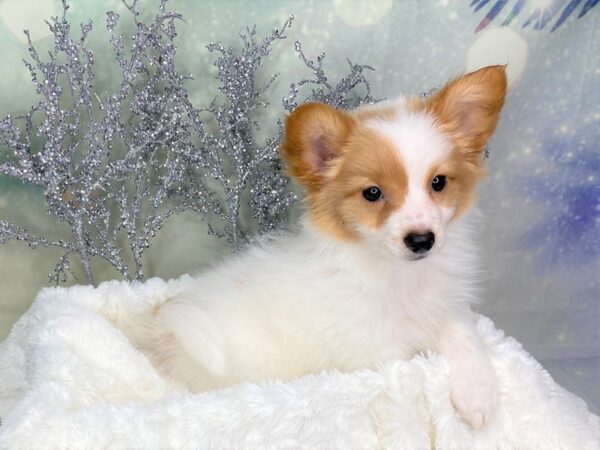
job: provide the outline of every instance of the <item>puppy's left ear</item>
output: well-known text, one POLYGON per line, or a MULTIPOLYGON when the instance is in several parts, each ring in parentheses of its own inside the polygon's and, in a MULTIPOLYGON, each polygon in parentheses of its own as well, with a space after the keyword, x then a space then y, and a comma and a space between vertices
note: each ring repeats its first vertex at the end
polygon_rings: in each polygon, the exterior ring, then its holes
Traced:
POLYGON ((472 162, 478 164, 481 160, 480 155, 487 141, 495 130, 505 98, 507 86, 505 67, 500 65, 486 67, 460 77, 450 82, 432 96, 426 103, 426 109, 434 114, 442 123, 444 127, 455 139, 459 147, 472 162))

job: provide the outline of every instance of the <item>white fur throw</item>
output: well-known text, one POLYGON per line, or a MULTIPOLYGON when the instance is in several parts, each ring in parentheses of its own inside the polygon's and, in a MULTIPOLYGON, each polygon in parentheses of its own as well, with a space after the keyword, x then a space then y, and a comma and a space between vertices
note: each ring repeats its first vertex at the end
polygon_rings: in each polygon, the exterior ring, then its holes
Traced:
POLYGON ((438 355, 418 356, 409 361, 392 361, 376 371, 364 370, 352 373, 325 373, 293 381, 243 385, 197 395, 178 391, 158 375, 146 358, 132 346, 126 337, 127 322, 166 297, 171 283, 154 278, 140 285, 109 281, 97 287, 44 288, 29 311, 17 322, 8 338, 0 346, 0 448, 125 448, 156 449, 173 448, 232 449, 253 448, 368 449, 372 448, 425 449, 600 449, 600 419, 589 412, 584 402, 557 385, 543 368, 513 339, 505 337, 486 317, 479 318, 478 330, 488 348, 500 382, 500 405, 491 424, 474 432, 456 416, 449 399, 446 361, 438 355))

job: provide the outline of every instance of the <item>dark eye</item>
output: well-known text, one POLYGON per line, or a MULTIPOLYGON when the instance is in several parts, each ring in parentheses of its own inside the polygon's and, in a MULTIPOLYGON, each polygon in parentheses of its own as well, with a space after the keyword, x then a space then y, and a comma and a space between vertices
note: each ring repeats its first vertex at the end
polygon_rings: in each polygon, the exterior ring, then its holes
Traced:
POLYGON ((446 176, 444 175, 436 175, 433 179, 431 183, 431 186, 434 191, 438 192, 443 190, 446 184, 446 176))
POLYGON ((379 187, 375 186, 372 186, 362 191, 364 192, 362 192, 364 198, 369 201, 374 202, 382 198, 382 192, 379 187))

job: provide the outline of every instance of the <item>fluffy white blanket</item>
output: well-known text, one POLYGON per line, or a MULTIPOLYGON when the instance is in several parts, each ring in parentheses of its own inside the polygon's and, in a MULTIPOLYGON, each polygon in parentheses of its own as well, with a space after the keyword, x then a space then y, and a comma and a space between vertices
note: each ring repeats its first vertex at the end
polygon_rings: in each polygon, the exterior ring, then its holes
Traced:
POLYGON ((7 339, 0 346, 0 448, 134 448, 147 449, 180 448, 285 448, 360 449, 379 448, 420 449, 600 449, 600 419, 589 412, 584 402, 557 385, 543 368, 513 339, 496 330, 489 319, 481 317, 477 328, 490 352, 500 382, 500 405, 493 421, 483 430, 473 431, 458 418, 448 398, 448 366, 443 358, 434 354, 418 356, 409 361, 393 361, 377 370, 363 370, 352 373, 325 373, 285 383, 276 381, 260 384, 248 384, 198 395, 178 391, 158 374, 145 357, 132 346, 126 337, 126 323, 142 310, 152 307, 169 293, 170 283, 155 278, 140 285, 109 281, 97 287, 44 288, 29 311, 15 325, 7 339))

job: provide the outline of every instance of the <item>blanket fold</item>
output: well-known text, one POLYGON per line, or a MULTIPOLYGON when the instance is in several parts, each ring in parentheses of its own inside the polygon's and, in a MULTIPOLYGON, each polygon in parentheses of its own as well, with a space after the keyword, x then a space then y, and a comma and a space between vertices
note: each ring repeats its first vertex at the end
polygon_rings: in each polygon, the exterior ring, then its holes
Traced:
POLYGON ((144 283, 106 282, 96 287, 44 288, 28 312, 15 324, 8 338, 0 346, 0 448, 128 448, 153 449, 176 448, 245 448, 368 449, 383 448, 406 449, 600 449, 600 419, 589 411, 584 402, 555 383, 547 372, 514 339, 504 336, 486 317, 479 317, 478 328, 499 378, 499 407, 492 421, 483 430, 471 430, 456 414, 449 400, 448 366, 444 358, 436 354, 420 355, 409 361, 392 361, 375 370, 362 370, 350 373, 328 372, 288 382, 272 381, 259 384, 244 384, 226 389, 198 394, 187 393, 160 376, 142 353, 133 346, 123 331, 136 315, 166 299, 173 283, 154 278, 144 283))

